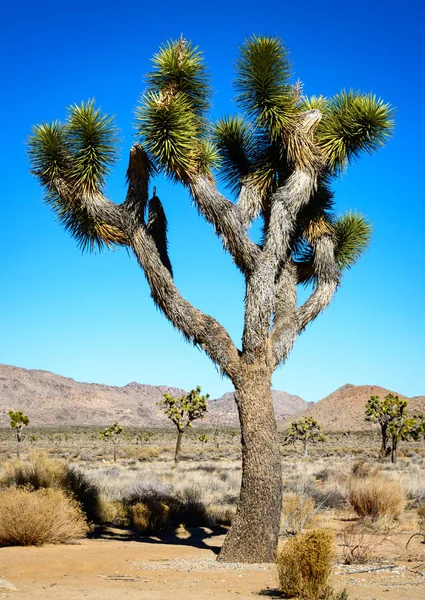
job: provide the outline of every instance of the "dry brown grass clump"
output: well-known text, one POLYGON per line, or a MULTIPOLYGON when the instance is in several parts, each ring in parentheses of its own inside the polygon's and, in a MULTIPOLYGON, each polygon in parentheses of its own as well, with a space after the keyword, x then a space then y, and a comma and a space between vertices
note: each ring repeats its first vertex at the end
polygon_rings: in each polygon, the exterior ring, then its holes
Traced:
POLYGON ((62 490, 71 495, 81 506, 89 522, 99 523, 103 521, 102 506, 99 491, 95 485, 89 481, 85 474, 78 468, 61 461, 48 458, 44 452, 34 453, 26 462, 16 460, 5 465, 4 472, 0 480, 0 486, 9 487, 22 487, 33 490, 48 489, 62 490))
POLYGON ((368 517, 374 520, 385 516, 394 518, 395 519, 399 518, 405 507, 407 500, 406 495, 399 482, 388 478, 383 475, 378 473, 364 478, 352 477, 349 482, 348 498, 350 503, 358 515, 363 518, 368 517))
POLYGON ((328 584, 328 579, 331 573, 332 563, 334 552, 334 538, 332 532, 321 530, 316 530, 302 535, 298 535, 287 543, 277 554, 276 561, 281 592, 288 597, 296 596, 302 600, 318 600, 326 593, 331 593, 328 584))
POLYGON ((88 531, 86 520, 77 503, 66 496, 61 490, 43 489, 33 491, 22 488, 10 488, 0 492, 0 545, 6 545, 39 546, 45 543, 64 543, 74 538, 81 537, 88 531))
POLYGON ((150 533, 166 529, 169 519, 170 507, 166 504, 162 502, 140 502, 129 507, 131 521, 136 530, 142 533, 150 533))

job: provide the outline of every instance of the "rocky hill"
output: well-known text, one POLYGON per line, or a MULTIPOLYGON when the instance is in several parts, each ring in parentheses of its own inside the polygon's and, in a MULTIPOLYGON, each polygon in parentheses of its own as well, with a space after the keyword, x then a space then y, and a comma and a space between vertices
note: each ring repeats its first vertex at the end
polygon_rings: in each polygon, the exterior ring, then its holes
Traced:
POLYGON ((402 394, 382 387, 370 385, 356 386, 347 383, 320 401, 311 405, 304 414, 314 417, 323 427, 327 431, 345 431, 349 429, 353 431, 364 431, 370 429, 376 429, 376 425, 370 424, 364 422, 364 413, 365 405, 371 395, 376 395, 382 398, 391 393, 408 400, 408 409, 410 414, 419 413, 425 413, 425 396, 421 396, 408 398, 402 394))
MULTIPOLYGON (((110 386, 93 383, 83 383, 46 371, 32 370, 6 365, 0 365, 0 426, 8 425, 7 410, 21 410, 30 416, 32 425, 106 425, 116 421, 123 424, 149 427, 166 426, 170 422, 157 409, 156 404, 162 397, 165 392, 175 395, 183 394, 183 390, 165 386, 151 386, 134 382, 122 387, 110 386)), ((208 415, 203 424, 233 425, 237 424, 237 416, 233 392, 231 392, 216 400, 210 400, 208 415)), ((273 391, 274 403, 278 420, 283 420, 304 410, 310 405, 297 396, 293 396, 281 391, 273 391)))

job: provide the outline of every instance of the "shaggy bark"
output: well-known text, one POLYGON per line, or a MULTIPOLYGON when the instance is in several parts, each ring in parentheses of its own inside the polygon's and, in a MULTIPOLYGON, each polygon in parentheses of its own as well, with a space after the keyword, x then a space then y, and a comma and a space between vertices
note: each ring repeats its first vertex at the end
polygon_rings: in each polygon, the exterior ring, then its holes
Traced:
POLYGON ((268 357, 264 355, 253 364, 245 364, 243 371, 243 375, 236 389, 236 398, 242 434, 242 484, 237 512, 218 558, 220 561, 241 562, 273 562, 278 539, 282 499, 281 460, 277 435, 277 430, 271 391, 271 377, 272 371, 268 357))

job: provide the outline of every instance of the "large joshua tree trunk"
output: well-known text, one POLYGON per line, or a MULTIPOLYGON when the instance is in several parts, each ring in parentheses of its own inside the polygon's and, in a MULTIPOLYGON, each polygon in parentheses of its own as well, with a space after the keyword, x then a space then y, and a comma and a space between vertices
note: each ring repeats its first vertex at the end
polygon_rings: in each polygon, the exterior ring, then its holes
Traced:
POLYGON ((245 378, 236 389, 236 398, 242 434, 242 482, 238 510, 219 556, 219 561, 244 562, 268 562, 273 561, 278 538, 282 499, 281 461, 277 435, 277 430, 271 391, 270 373, 257 365, 253 365, 246 372, 245 378))

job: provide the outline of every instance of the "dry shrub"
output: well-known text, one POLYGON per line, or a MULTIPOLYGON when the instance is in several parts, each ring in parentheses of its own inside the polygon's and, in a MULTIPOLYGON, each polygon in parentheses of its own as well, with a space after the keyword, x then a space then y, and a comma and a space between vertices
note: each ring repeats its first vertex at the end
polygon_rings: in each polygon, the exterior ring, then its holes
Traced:
POLYGON ((0 481, 1 486, 14 487, 23 487, 34 490, 45 489, 59 489, 71 494, 80 504, 89 522, 99 523, 103 521, 101 504, 99 491, 95 485, 89 481, 86 475, 76 467, 54 459, 49 459, 45 453, 35 453, 27 462, 13 461, 5 466, 5 471, 0 481))
POLYGON ((16 460, 6 464, 0 481, 0 485, 10 487, 30 487, 34 490, 45 488, 61 488, 65 470, 63 463, 56 460, 49 459, 45 453, 40 452, 32 455, 28 461, 24 462, 16 460))
POLYGON ((345 528, 343 534, 343 546, 344 560, 345 564, 360 564, 368 562, 371 556, 376 550, 380 546, 389 538, 385 535, 378 535, 370 530, 365 525, 361 524, 352 524, 345 528))
POLYGON ((159 529, 163 529, 168 525, 176 527, 182 524, 189 527, 211 526, 215 524, 214 515, 210 514, 202 501, 199 490, 195 488, 188 488, 174 495, 168 494, 152 488, 142 488, 135 491, 129 496, 122 500, 130 520, 130 524, 140 531, 147 532, 154 532, 157 524, 159 529), (134 513, 133 507, 140 504, 145 507, 139 506, 134 513))
POLYGON ((166 529, 168 523, 170 508, 167 504, 163 503, 153 502, 147 503, 141 502, 131 506, 129 510, 131 521, 135 529, 141 533, 150 533, 166 529))
POLYGON ((376 474, 361 479, 357 477, 352 477, 349 482, 349 489, 348 498, 350 503, 358 515, 363 518, 368 517, 373 520, 386 516, 391 517, 395 519, 399 517, 405 508, 407 500, 405 492, 399 483, 380 474, 376 474))
POLYGON ((379 472, 379 468, 373 465, 366 460, 362 459, 357 461, 353 463, 352 467, 351 472, 354 477, 360 478, 364 478, 369 477, 375 475, 379 472))
POLYGON ((102 519, 104 523, 110 523, 117 526, 129 526, 129 519, 128 510, 124 506, 119 500, 111 500, 101 499, 101 509, 102 519))
POLYGON ((45 543, 64 543, 74 538, 81 537, 88 531, 87 523, 82 512, 77 503, 69 498, 59 490, 48 489, 30 490, 23 488, 10 488, 0 492, 0 545, 6 545, 39 546, 45 543))
POLYGON ((302 535, 298 535, 287 543, 277 554, 276 561, 281 592, 287 596, 292 597, 296 596, 302 600, 318 600, 325 594, 331 594, 328 584, 328 579, 331 573, 334 550, 334 539, 331 532, 322 530, 316 530, 302 535))
POLYGON ((307 496, 294 494, 290 494, 285 496, 284 495, 282 507, 281 529, 288 534, 300 533, 304 529, 308 529, 317 526, 318 517, 317 516, 317 509, 314 500, 307 496))

